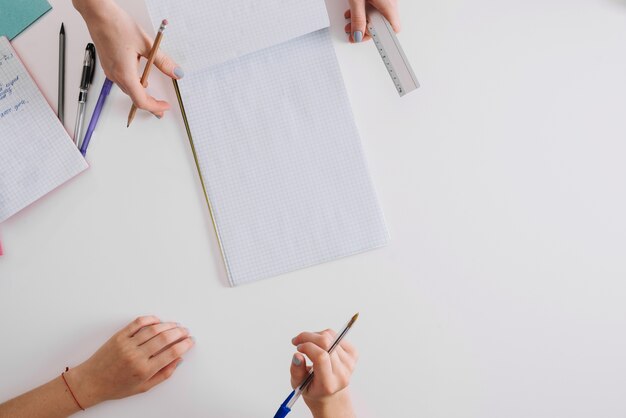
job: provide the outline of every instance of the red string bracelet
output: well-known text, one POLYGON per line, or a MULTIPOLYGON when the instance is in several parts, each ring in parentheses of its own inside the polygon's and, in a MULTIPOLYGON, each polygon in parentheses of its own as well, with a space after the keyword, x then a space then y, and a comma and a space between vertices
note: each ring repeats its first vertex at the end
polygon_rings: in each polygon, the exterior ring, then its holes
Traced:
POLYGON ((77 399, 75 395, 69 385, 64 375, 64 373, 69 371, 69 367, 66 367, 65 371, 63 372, 62 372, 61 376, 72 397, 79 408, 83 411, 85 411, 85 410, 81 405, 77 399))

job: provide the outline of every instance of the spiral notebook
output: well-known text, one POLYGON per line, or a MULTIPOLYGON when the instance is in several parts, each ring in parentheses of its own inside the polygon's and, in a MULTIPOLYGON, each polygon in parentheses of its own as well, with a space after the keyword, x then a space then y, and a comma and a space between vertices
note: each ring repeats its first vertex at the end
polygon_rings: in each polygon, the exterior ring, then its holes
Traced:
POLYGON ((87 164, 22 63, 6 37, 0 37, 0 223, 67 181, 87 168, 87 164))
POLYGON ((164 0, 146 0, 154 27, 165 17, 170 23, 161 47, 185 69, 185 77, 176 84, 190 139, 231 284, 236 285, 270 277, 382 246, 387 242, 388 236, 382 212, 374 191, 328 29, 328 17, 323 0, 245 0, 217 1, 185 0, 175 3, 164 0))

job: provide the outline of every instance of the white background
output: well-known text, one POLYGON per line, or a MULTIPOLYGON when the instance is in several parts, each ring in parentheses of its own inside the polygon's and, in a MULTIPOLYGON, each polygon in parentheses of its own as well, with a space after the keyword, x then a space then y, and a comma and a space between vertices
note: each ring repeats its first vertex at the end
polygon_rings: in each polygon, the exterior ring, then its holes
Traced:
MULTIPOLYGON (((110 97, 88 155, 91 169, 45 199, 0 226, 6 254, 0 260, 0 399, 6 399, 56 376, 66 365, 78 365, 115 331, 139 314, 153 313, 190 327, 198 343, 171 379, 146 395, 101 405, 83 415, 94 417, 270 417, 289 391, 288 369, 293 351, 289 340, 300 331, 338 327, 358 310, 362 315, 351 337, 362 355, 351 386, 360 417, 624 417, 626 380, 626 219, 626 117, 626 0, 407 0, 400 2, 404 28, 400 38, 423 88, 399 100, 373 45, 347 45, 343 33, 343 1, 328 0, 335 45, 379 196, 392 234, 391 244, 383 249, 238 288, 228 288, 211 223, 170 82, 154 73, 150 92, 173 103, 173 109, 162 121, 141 112, 129 130, 124 126, 130 101, 116 88, 110 97)), ((62 19, 68 32, 67 127, 73 129, 80 66, 88 32, 68 1, 56 0, 53 9, 13 43, 50 102, 56 107, 57 32, 62 19)), ((146 28, 149 21, 143 3, 137 0, 124 5, 146 28)), ((93 108, 104 75, 99 72, 89 100, 93 108)), ((307 416, 304 404, 297 405, 293 418, 307 416)))

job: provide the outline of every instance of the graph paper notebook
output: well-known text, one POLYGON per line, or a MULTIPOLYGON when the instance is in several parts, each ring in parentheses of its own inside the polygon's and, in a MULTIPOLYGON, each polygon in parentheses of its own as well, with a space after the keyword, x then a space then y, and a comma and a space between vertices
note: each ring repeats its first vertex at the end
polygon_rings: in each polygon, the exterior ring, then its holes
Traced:
POLYGON ((14 51, 6 37, 0 37, 0 223, 87 168, 87 164, 50 107, 14 51))
POLYGON ((186 1, 172 5, 164 0, 147 0, 148 8, 155 26, 165 17, 171 22, 162 47, 184 66, 187 75, 177 85, 184 111, 192 145, 231 283, 236 286, 382 246, 388 239, 386 227, 368 172, 362 148, 328 30, 328 17, 323 0, 282 0, 186 1), (207 21, 201 32, 188 29, 207 21), (216 20, 216 8, 222 8, 223 17, 216 20))

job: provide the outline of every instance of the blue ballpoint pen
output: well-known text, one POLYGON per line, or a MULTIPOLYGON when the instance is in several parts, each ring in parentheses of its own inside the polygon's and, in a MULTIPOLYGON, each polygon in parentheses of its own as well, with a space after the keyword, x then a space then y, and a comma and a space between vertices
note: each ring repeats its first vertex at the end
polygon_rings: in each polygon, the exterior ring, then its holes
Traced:
MULTIPOLYGON (((293 390, 281 405, 273 418, 283 418, 287 416, 295 403, 299 398, 305 389, 306 389, 313 379, 314 373, 312 367, 309 374, 297 388, 293 390)), ((330 355, 340 343, 342 340, 348 333, 352 326, 356 321, 359 315, 357 312, 337 336, 328 351, 330 355)))
POLYGON ((95 129, 97 124, 105 102, 111 90, 113 83, 110 79, 106 78, 103 85, 97 102, 89 124, 83 141, 80 148, 80 151, 84 157, 85 156, 93 133, 95 129))

